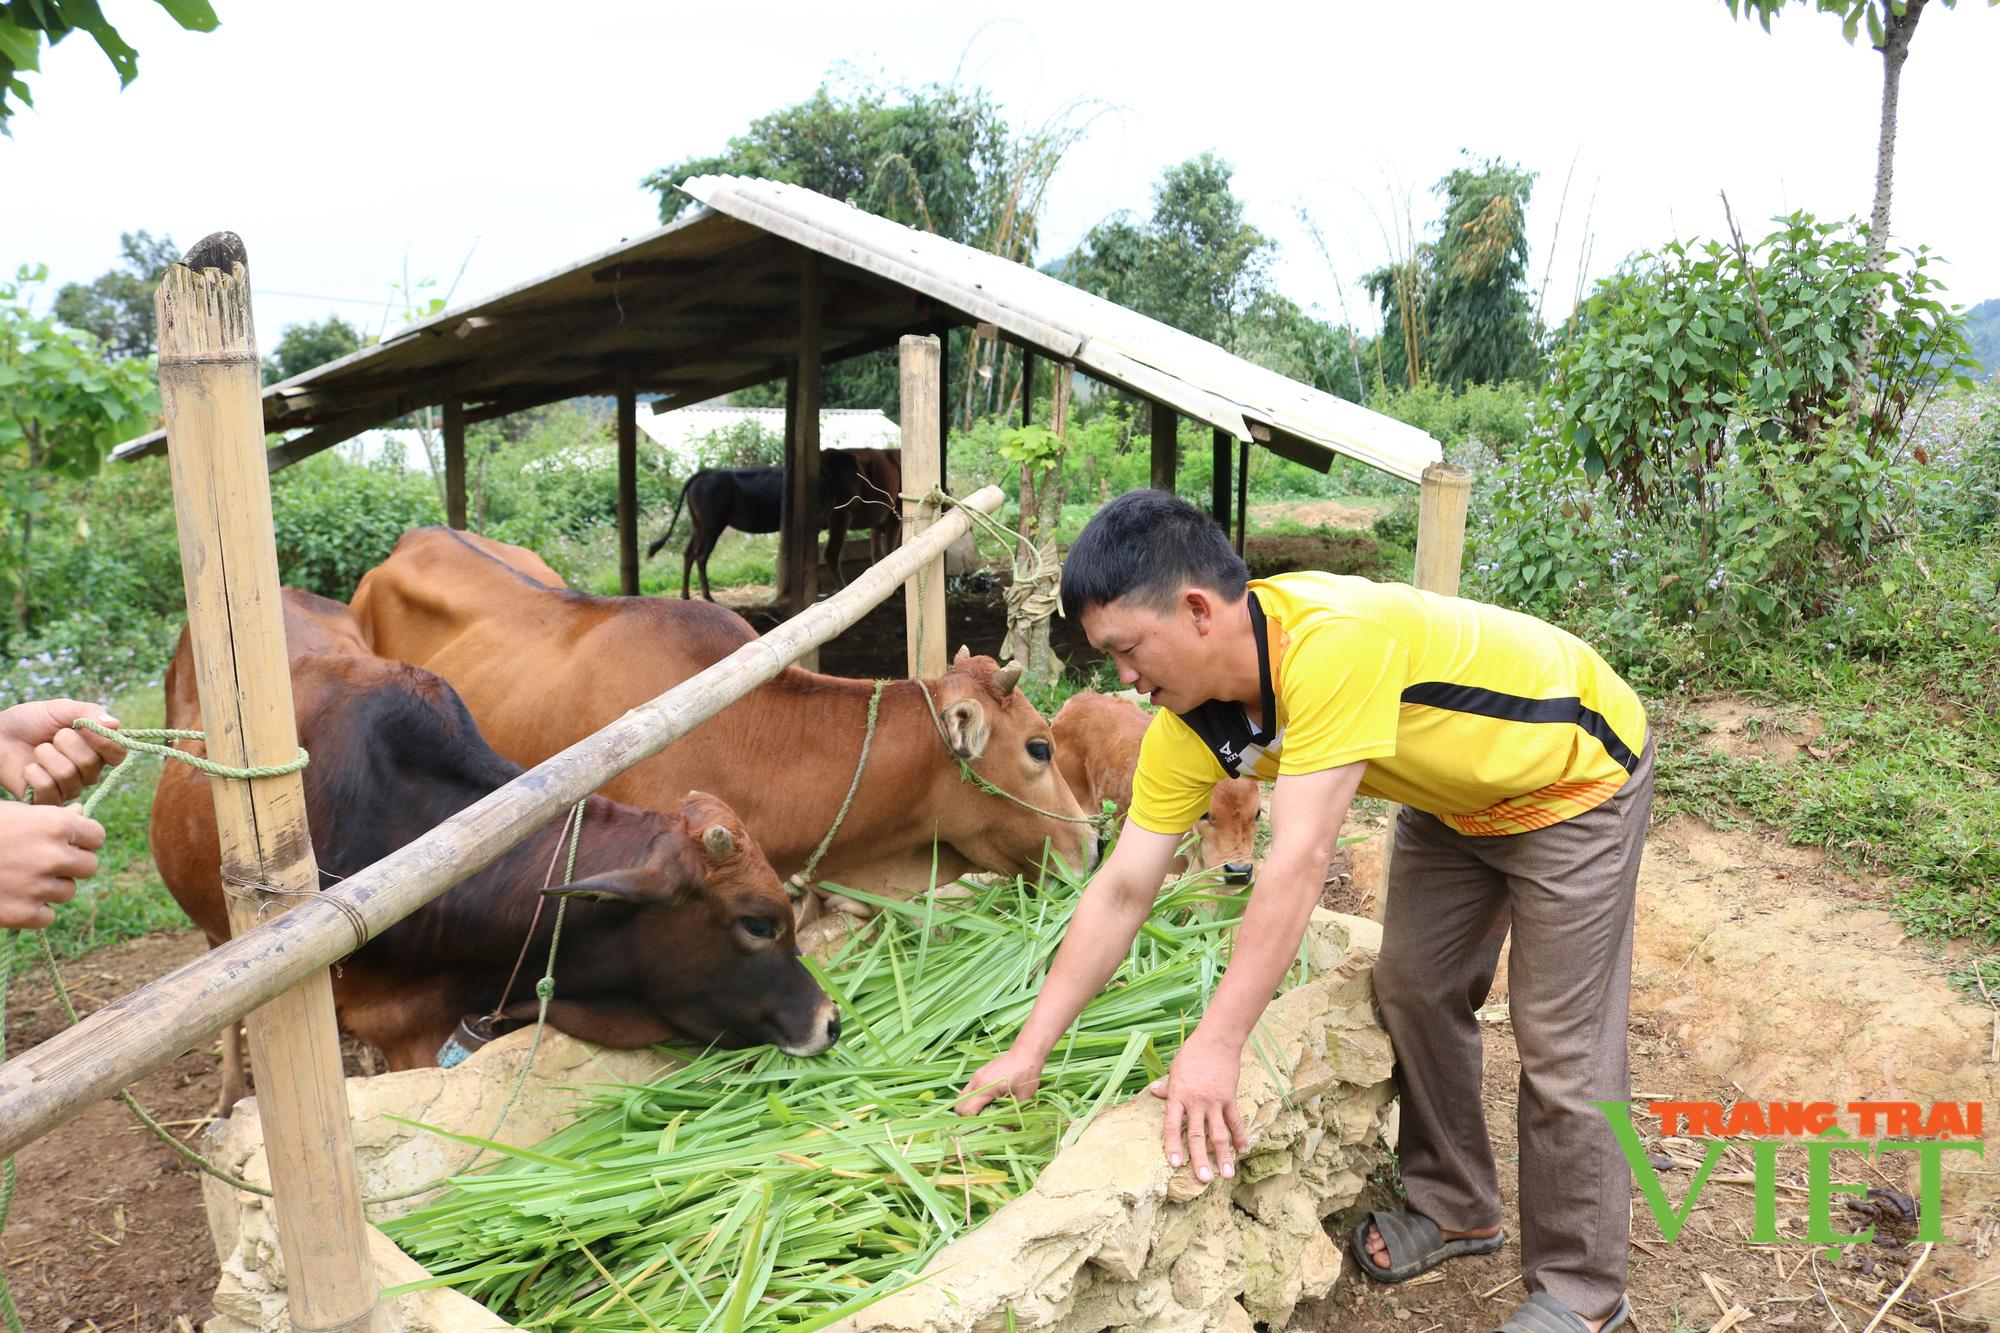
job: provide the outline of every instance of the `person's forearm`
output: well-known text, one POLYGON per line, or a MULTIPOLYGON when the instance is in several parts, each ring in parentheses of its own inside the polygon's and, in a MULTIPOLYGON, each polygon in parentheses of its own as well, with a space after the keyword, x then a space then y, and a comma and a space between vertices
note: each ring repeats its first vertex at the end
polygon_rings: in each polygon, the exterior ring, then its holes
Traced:
POLYGON ((1324 869, 1299 856, 1266 862, 1236 932, 1231 959, 1197 1030, 1202 1036, 1240 1050, 1293 963, 1324 880, 1324 869))
POLYGON ((1151 907, 1144 897, 1127 891, 1107 873, 1102 871, 1087 885, 1035 1004, 1014 1045, 1045 1059, 1089 1001, 1097 995, 1123 961, 1151 907))

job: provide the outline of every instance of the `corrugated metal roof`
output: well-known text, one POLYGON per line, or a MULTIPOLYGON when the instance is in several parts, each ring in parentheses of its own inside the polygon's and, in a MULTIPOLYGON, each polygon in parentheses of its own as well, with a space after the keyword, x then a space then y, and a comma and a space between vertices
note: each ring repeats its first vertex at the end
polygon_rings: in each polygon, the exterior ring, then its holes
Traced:
MULTIPOLYGON (((784 375, 797 349, 802 250, 825 255, 822 357, 827 362, 893 343, 905 333, 964 323, 990 323, 1003 335, 1080 366, 1086 373, 1321 470, 1339 453, 1413 482, 1442 454, 1435 440, 1415 429, 1259 366, 1025 266, 898 224, 794 185, 710 175, 681 186, 704 206, 665 226, 563 268, 414 325, 372 346, 264 390, 265 429, 273 434, 306 430, 271 450, 274 469, 455 394, 472 422, 568 397, 609 393, 628 376, 641 394, 664 394, 675 408, 784 375)), ((121 460, 162 452, 165 434, 155 430, 112 451, 121 460)))
POLYGON ((1108 380, 1249 440, 1255 423, 1415 482, 1426 465, 1441 458, 1441 447, 1427 433, 1242 359, 1215 345, 1100 298, 1027 266, 907 227, 796 185, 730 176, 690 178, 679 188, 711 209, 921 293, 1108 380))

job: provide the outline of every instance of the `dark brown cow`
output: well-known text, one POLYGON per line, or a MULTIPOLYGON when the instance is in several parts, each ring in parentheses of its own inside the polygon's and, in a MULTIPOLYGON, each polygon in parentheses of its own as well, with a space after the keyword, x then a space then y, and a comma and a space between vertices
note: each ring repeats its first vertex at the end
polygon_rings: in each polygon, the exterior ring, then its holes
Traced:
MULTIPOLYGON (((492 545, 440 527, 406 533, 388 561, 363 576, 353 606, 374 651, 434 670, 459 690, 493 746, 517 762, 536 763, 696 674, 757 637, 740 615, 709 603, 653 598, 610 598, 548 588, 491 554, 492 545)), ((940 882, 972 870, 1032 874, 1048 845, 1072 867, 1095 855, 1081 810, 1054 766, 1049 725, 1015 686, 1019 669, 963 655, 947 673, 924 682, 892 681, 884 688, 869 761, 852 806, 815 876, 839 885, 904 892, 931 882, 934 844, 940 882), (960 778, 961 757, 987 781, 1045 814, 992 794, 960 778)), ((781 876, 799 872, 834 820, 854 773, 865 733, 872 683, 789 668, 604 788, 607 794, 643 808, 659 808, 695 782, 730 802, 781 876)))
POLYGON ((836 501, 846 519, 844 527, 836 527, 830 532, 828 558, 838 577, 841 569, 840 549, 846 532, 868 532, 870 562, 878 561, 900 545, 902 475, 899 449, 857 448, 840 451, 855 462, 854 476, 843 483, 853 491, 852 497, 836 501))
MULTIPOLYGON (((1141 742, 1151 720, 1136 703, 1087 690, 1068 698, 1052 721, 1059 767, 1072 791, 1095 810, 1103 800, 1112 802, 1121 821, 1129 810, 1141 742)), ((1254 869, 1254 847, 1261 807, 1261 789, 1253 779, 1227 779, 1216 785, 1209 810, 1195 825, 1201 841, 1193 857, 1184 859, 1178 870, 1219 870, 1228 884, 1248 884, 1254 869)))
MULTIPOLYGON (((662 812, 636 810, 595 795, 587 801, 574 881, 549 891, 569 899, 548 1020, 563 1031, 610 1046, 634 1048, 675 1037, 736 1044, 771 1042, 796 1055, 818 1054, 838 1036, 838 1012, 799 961, 788 895, 735 814, 710 794, 685 792, 662 812)), ((433 674, 370 654, 346 606, 286 588, 286 627, 299 735, 313 757, 303 776, 309 823, 324 887, 375 862, 519 775, 522 770, 488 748, 454 690, 433 674)), ((540 890, 567 844, 560 819, 343 960, 332 981, 340 1026, 383 1052, 393 1070, 430 1065, 462 1016, 486 1014, 496 1006, 525 942, 529 961, 501 1013, 511 1027, 533 1018, 556 911, 536 912, 540 890)), ((209 779, 175 763, 160 777, 153 808, 150 844, 164 882, 212 944, 229 937, 209 779)), ((200 727, 189 641, 185 631, 166 677, 169 726, 200 727)), ((241 1052, 233 1038, 224 1041, 224 1109, 242 1093, 241 1052)))

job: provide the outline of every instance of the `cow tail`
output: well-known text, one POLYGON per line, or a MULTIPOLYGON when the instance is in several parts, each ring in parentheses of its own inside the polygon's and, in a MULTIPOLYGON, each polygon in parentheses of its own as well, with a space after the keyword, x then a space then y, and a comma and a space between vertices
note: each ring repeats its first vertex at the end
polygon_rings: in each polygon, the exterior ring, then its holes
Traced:
POLYGON ((667 544, 677 523, 685 500, 694 480, 703 474, 699 471, 686 483, 677 499, 668 529, 648 547, 646 554, 649 559, 667 544))

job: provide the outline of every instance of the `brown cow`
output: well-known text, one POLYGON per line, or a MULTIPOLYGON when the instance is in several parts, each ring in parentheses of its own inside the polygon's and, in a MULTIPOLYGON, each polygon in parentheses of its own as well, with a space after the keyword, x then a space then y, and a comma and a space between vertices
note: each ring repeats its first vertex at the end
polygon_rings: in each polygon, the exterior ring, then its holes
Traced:
MULTIPOLYGON (((574 880, 547 892, 569 899, 548 1021, 563 1031, 610 1046, 637 1047, 680 1036, 703 1042, 770 1042, 795 1055, 817 1055, 839 1035, 838 1012, 799 961, 789 898, 735 814, 714 796, 689 791, 658 814, 592 796, 586 806, 574 880)), ((430 673, 371 655, 346 606, 286 588, 286 630, 299 735, 313 757, 302 778, 322 888, 361 870, 518 776, 521 770, 488 748, 451 686, 430 673)), ((510 1027, 533 1019, 556 912, 537 912, 538 893, 568 845, 560 819, 363 947, 336 968, 333 987, 340 1026, 383 1051, 392 1070, 430 1065, 462 1017, 493 1011, 524 946, 529 963, 501 1013, 510 1027)), ((213 945, 229 937, 209 779, 171 763, 157 785, 149 836, 162 879, 213 945)), ((189 639, 184 632, 166 678, 169 726, 200 727, 189 639)), ((225 1035, 223 1111, 244 1091, 240 1046, 225 1035)))
MULTIPOLYGON (((538 762, 687 679, 757 637, 740 615, 709 603, 655 598, 611 598, 547 588, 490 554, 490 545, 445 528, 407 532, 388 560, 362 578, 353 608, 374 651, 427 667, 455 685, 497 750, 520 763, 538 762)), ((939 882, 976 870, 1033 874, 1048 844, 1069 866, 1082 867, 1095 856, 1082 811, 1054 766, 1049 725, 1017 688, 1018 669, 962 655, 948 672, 925 682, 891 681, 882 691, 877 729, 856 797, 815 877, 856 888, 905 891, 931 882, 934 848, 939 882), (961 758, 984 779, 1035 810, 961 780, 961 758)), ((873 684, 789 668, 604 788, 608 795, 644 808, 659 808, 695 782, 730 802, 781 875, 797 874, 834 821, 859 759, 873 684)))
MULTIPOLYGON (((1135 702, 1085 690, 1068 699, 1052 720, 1059 766, 1071 790, 1094 810, 1107 800, 1112 802, 1121 821, 1129 810, 1141 742, 1150 718, 1135 702)), ((1227 884, 1248 884, 1253 873, 1255 840, 1261 807, 1260 788, 1253 779, 1226 779, 1216 784, 1209 811, 1195 823, 1201 841, 1193 857, 1178 864, 1176 870, 1219 870, 1227 884)))

